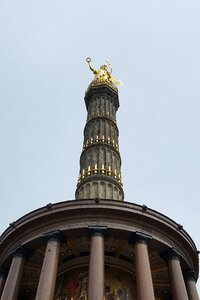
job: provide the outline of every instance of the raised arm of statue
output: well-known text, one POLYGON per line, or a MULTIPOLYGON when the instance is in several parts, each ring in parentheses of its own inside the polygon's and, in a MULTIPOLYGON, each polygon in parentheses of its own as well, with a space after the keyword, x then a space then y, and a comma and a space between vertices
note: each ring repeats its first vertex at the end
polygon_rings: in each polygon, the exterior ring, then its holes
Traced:
POLYGON ((91 59, 89 56, 86 60, 88 64, 90 69, 93 73, 93 74, 97 75, 95 74, 98 74, 98 70, 94 69, 91 64, 91 59))

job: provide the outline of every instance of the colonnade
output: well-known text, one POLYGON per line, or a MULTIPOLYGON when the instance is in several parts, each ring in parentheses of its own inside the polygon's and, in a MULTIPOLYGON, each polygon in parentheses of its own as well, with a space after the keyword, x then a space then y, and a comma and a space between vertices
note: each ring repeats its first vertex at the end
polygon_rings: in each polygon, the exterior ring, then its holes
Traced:
MULTIPOLYGON (((106 231, 106 227, 94 227, 89 227, 90 241, 89 275, 88 290, 88 300, 104 300, 104 243, 106 231)), ((45 234, 46 244, 46 250, 44 258, 35 300, 53 300, 54 298, 56 280, 58 265, 60 245, 62 241, 62 235, 60 231, 56 231, 45 234)), ((136 287, 137 293, 137 300, 155 300, 152 277, 151 272, 148 251, 148 243, 151 239, 151 236, 136 232, 128 242, 134 247, 135 257, 136 287)), ((165 258, 167 264, 173 300, 199 300, 198 293, 196 287, 196 277, 194 271, 189 271, 183 277, 183 275, 180 263, 180 255, 174 249, 170 249, 163 257, 165 258)), ((7 277, 4 270, 0 269, 0 290, 1 300, 17 300, 26 257, 26 253, 23 247, 19 245, 12 253, 12 262, 7 277)))

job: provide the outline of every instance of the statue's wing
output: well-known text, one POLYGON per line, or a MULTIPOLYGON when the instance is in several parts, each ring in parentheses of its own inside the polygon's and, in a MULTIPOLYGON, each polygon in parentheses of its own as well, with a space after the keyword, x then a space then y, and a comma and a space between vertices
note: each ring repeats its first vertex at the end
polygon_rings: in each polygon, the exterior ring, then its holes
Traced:
POLYGON ((121 86, 119 85, 122 85, 122 82, 121 82, 116 79, 111 75, 111 80, 113 84, 121 86))

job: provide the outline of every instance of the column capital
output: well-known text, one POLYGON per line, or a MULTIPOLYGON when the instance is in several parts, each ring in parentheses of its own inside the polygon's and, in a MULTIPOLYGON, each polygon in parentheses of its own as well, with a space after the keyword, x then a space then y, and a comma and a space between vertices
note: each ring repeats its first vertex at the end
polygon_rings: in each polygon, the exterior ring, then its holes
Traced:
POLYGON ((176 249, 172 248, 171 249, 167 251, 162 254, 161 255, 162 258, 166 261, 172 260, 176 260, 180 261, 181 255, 176 249))
POLYGON ((107 226, 88 226, 89 235, 90 237, 93 236, 98 236, 105 237, 106 232, 107 228, 107 226))
POLYGON ((43 234, 43 236, 46 242, 53 241, 60 241, 60 242, 64 240, 64 238, 62 232, 59 230, 55 230, 57 231, 53 231, 43 234))
POLYGON ((12 250, 11 254, 13 258, 16 257, 25 257, 26 255, 26 251, 24 247, 20 245, 18 246, 12 250))
POLYGON ((189 271, 184 272, 184 278, 187 280, 191 280, 196 282, 197 280, 197 276, 195 272, 196 271, 191 270, 187 270, 189 271))
POLYGON ((129 244, 132 245, 137 244, 135 243, 140 243, 147 244, 152 238, 153 237, 144 233, 136 232, 135 232, 129 240, 129 244))

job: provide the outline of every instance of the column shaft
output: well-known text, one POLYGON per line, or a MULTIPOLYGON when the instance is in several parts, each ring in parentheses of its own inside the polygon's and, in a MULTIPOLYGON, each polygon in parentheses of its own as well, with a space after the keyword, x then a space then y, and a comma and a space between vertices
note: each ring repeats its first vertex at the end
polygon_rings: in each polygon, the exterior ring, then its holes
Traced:
POLYGON ((138 300, 153 300, 155 299, 154 294, 153 285, 150 266, 148 252, 147 245, 146 243, 136 242, 134 249, 135 249, 135 254, 136 274, 136 282, 137 294, 138 300))
POLYGON ((186 286, 188 294, 189 300, 199 300, 199 298, 196 286, 195 281, 191 280, 186 280, 186 286))
POLYGON ((10 269, 8 275, 3 292, 1 298, 1 300, 17 300, 22 276, 24 267, 25 258, 21 247, 16 250, 16 254, 14 251, 13 253, 13 257, 10 269))
POLYGON ((104 298, 104 237, 102 233, 100 232, 95 232, 91 234, 90 245, 90 253, 89 270, 89 274, 88 293, 88 300, 103 300, 104 298))
POLYGON ((0 270, 0 298, 5 284, 5 275, 3 271, 1 272, 0 270))
POLYGON ((198 291, 197 293, 196 283, 197 277, 195 272, 191 270, 185 273, 185 282, 188 295, 189 300, 199 300, 198 291))
POLYGON ((54 296, 55 287, 58 264, 59 252, 60 247, 60 243, 59 239, 51 238, 47 243, 47 245, 45 255, 41 272, 37 291, 35 300, 53 300, 54 296))
POLYGON ((180 264, 180 256, 173 250, 171 251, 170 252, 168 258, 168 268, 170 280, 171 287, 173 300, 188 300, 188 297, 184 280, 180 264))

